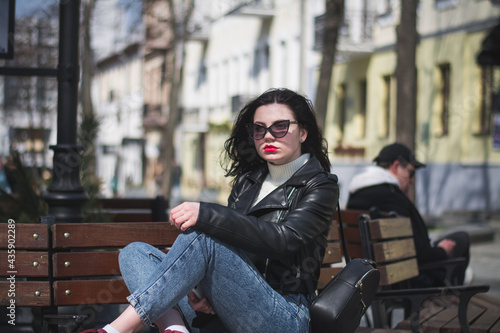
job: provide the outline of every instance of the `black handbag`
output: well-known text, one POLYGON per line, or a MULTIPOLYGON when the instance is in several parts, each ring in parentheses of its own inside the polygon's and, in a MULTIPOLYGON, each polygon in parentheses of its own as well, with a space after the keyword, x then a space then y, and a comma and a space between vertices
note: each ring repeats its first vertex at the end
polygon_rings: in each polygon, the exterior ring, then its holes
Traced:
POLYGON ((325 287, 318 296, 314 298, 309 310, 312 333, 347 333, 354 332, 358 326, 362 317, 373 300, 379 285, 380 273, 375 267, 375 262, 368 259, 356 259, 350 260, 347 250, 342 222, 340 215, 340 208, 338 205, 338 212, 340 228, 346 265, 325 287))

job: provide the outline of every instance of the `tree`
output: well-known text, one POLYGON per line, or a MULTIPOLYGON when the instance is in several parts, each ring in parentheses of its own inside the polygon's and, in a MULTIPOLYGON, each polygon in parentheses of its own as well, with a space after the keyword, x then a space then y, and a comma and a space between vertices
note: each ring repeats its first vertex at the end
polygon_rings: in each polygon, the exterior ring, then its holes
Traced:
POLYGON ((397 84, 396 109, 396 141, 405 144, 413 151, 415 147, 416 117, 416 79, 417 75, 416 64, 416 48, 418 41, 418 34, 416 28, 417 8, 418 0, 405 0, 401 2, 401 10, 400 23, 396 28, 397 40, 396 45, 397 59, 396 72, 395 70, 397 84))
POLYGON ((91 88, 94 71, 94 59, 91 44, 91 21, 95 6, 95 0, 87 0, 82 3, 83 7, 82 15, 81 72, 81 82, 79 94, 79 100, 81 108, 81 123, 79 127, 78 140, 83 149, 82 156, 82 163, 80 171, 80 176, 82 185, 89 198, 88 202, 84 206, 84 220, 97 220, 106 221, 107 217, 101 213, 99 205, 96 201, 101 191, 102 181, 97 177, 96 158, 96 140, 98 135, 100 123, 94 110, 91 95, 91 88))
POLYGON ((95 7, 95 0, 87 0, 83 2, 82 32, 81 65, 82 77, 79 96, 82 114, 81 119, 82 122, 80 127, 79 138, 80 143, 83 147, 84 151, 84 162, 82 166, 82 172, 85 177, 95 177, 96 173, 96 169, 95 142, 97 135, 99 123, 95 114, 91 97, 91 90, 94 68, 93 55, 91 45, 91 34, 90 30, 92 14, 95 7))
POLYGON ((322 46, 322 58, 320 68, 320 76, 317 88, 315 103, 315 108, 320 128, 324 128, 326 113, 330 91, 332 72, 333 66, 335 61, 335 57, 338 38, 338 31, 343 21, 344 13, 344 0, 326 0, 325 3, 326 10, 324 18, 323 43, 322 46))
MULTIPOLYGON (((168 114, 164 128, 162 130, 162 137, 160 151, 160 160, 163 167, 161 175, 161 181, 160 190, 162 195, 169 197, 174 161, 174 134, 180 118, 179 99, 180 90, 182 85, 185 42, 189 35, 188 27, 194 8, 194 0, 185 1, 179 0, 166 0, 169 13, 167 18, 157 17, 158 23, 166 22, 168 31, 164 32, 167 37, 165 48, 165 67, 169 67, 164 71, 169 74, 161 81, 169 84, 168 101, 168 114)), ((155 3, 158 4, 165 0, 150 0, 146 2, 153 5, 146 8, 146 13, 154 16, 155 3)))

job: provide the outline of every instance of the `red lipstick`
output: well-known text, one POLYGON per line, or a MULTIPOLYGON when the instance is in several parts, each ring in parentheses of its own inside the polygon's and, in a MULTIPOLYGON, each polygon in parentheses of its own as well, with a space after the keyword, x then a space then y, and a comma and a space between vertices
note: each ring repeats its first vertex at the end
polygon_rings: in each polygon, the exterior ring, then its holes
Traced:
POLYGON ((265 145, 264 150, 266 152, 276 152, 277 150, 277 148, 275 146, 271 145, 265 145))

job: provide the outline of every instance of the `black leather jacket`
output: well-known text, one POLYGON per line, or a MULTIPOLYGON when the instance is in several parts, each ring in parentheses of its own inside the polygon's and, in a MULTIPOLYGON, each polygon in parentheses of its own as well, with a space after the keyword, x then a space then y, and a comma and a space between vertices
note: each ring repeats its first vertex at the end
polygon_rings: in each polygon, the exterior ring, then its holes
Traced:
POLYGON ((260 190, 261 185, 268 173, 267 165, 263 165, 260 169, 241 175, 235 183, 228 201, 228 207, 210 203, 201 203, 200 211, 197 223, 194 228, 218 239, 228 244, 244 250, 272 288, 283 294, 292 293, 309 294, 311 287, 316 289, 320 266, 324 256, 327 235, 334 217, 338 195, 337 177, 323 170, 316 158, 313 157, 284 184, 273 191, 254 207, 252 205, 260 190))

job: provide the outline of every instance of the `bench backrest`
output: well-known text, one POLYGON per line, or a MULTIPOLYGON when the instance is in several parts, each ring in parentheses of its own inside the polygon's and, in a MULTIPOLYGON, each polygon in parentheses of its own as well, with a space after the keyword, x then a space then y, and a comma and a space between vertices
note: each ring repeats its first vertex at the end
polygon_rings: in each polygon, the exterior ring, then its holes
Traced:
MULTIPOLYGON (((323 289, 326 284, 345 266, 344 256, 342 248, 342 241, 338 223, 339 219, 337 210, 335 219, 332 222, 332 227, 328 236, 328 246, 321 270, 318 286, 319 290, 323 289)), ((352 258, 361 258, 362 254, 358 225, 357 226, 358 217, 366 213, 365 211, 355 210, 341 210, 341 217, 344 228, 344 232, 347 240, 354 238, 358 240, 356 246, 350 246, 348 241, 347 243, 349 255, 352 258), (355 224, 355 228, 351 228, 351 224, 355 224)))
POLYGON ((26 224, 16 223, 12 219, 5 223, 0 223, 0 277, 8 279, 0 281, 0 306, 7 306, 13 303, 17 306, 50 306, 51 302, 49 276, 49 231, 47 225, 43 224, 26 224), (33 280, 33 278, 45 278, 44 280, 38 281, 33 280))
POLYGON ((320 270, 320 275, 317 288, 319 290, 323 289, 326 285, 343 267, 346 263, 342 263, 342 246, 339 234, 338 225, 337 221, 333 219, 332 223, 332 227, 329 232, 327 239, 328 244, 325 252, 325 256, 320 270))
MULTIPOLYGON (((50 226, 46 224, 19 224, 15 226, 16 256, 16 277, 39 277, 41 281, 16 281, 16 306, 54 306, 92 304, 107 304, 126 303, 126 297, 129 293, 121 277, 118 262, 118 254, 120 249, 134 241, 146 242, 167 252, 180 232, 167 222, 120 222, 118 223, 57 223, 50 226), (51 285, 54 292, 51 296, 51 285)), ((341 242, 338 229, 338 222, 334 220, 328 236, 328 243, 320 273, 318 289, 322 289, 344 266, 341 242)), ((9 233, 7 224, 0 224, 0 256, 3 263, 8 262, 9 233)), ((9 301, 9 281, 0 281, 1 305, 7 305, 9 301)), ((9 270, 2 265, 1 276, 9 277, 9 270)))
POLYGON ((99 212, 110 217, 112 222, 164 222, 168 220, 166 211, 168 204, 164 196, 158 196, 154 198, 101 198, 96 200, 99 207, 99 212))
POLYGON ((54 289, 54 305, 68 305, 110 303, 126 303, 126 297, 129 293, 121 278, 118 263, 118 256, 119 250, 130 243, 135 241, 146 242, 167 252, 180 232, 167 222, 152 222, 144 223, 132 222, 130 223, 82 223, 54 224, 51 228, 53 237, 54 289))
POLYGON ((419 275, 419 270, 417 261, 412 228, 410 218, 384 218, 372 220, 368 215, 362 215, 359 220, 359 226, 360 236, 364 257, 374 260, 377 264, 377 268, 380 272, 380 286, 388 286, 408 280, 419 275))
MULTIPOLYGON (((363 258, 363 252, 362 248, 358 223, 360 216, 368 214, 368 211, 359 210, 355 210, 345 209, 341 211, 341 217, 343 225, 346 244, 350 258, 363 258)), ((338 212, 337 214, 337 221, 338 219, 338 212)))

